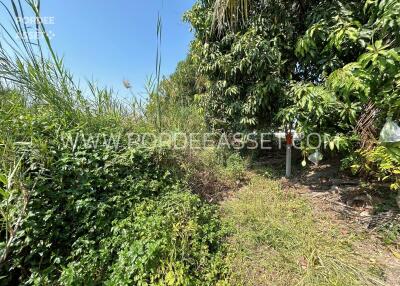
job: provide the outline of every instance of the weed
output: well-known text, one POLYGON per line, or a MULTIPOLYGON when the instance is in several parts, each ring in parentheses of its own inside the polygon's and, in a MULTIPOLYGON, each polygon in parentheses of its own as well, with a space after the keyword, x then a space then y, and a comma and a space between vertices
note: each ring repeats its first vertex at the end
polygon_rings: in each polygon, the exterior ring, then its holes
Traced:
POLYGON ((231 269, 232 276, 230 281, 234 285, 358 285, 372 285, 380 281, 366 269, 358 266, 360 261, 352 255, 352 241, 341 235, 334 225, 322 226, 314 216, 308 202, 292 193, 283 191, 278 182, 257 175, 251 179, 250 184, 238 193, 234 198, 223 203, 224 221, 231 226, 234 234, 230 237, 231 269))

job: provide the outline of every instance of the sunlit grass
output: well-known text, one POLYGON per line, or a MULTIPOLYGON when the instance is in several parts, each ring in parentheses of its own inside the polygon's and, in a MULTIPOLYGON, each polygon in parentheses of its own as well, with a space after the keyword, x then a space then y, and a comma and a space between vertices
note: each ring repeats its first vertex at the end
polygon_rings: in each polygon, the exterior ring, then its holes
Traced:
POLYGON ((234 198, 223 203, 222 207, 224 220, 232 227, 233 233, 229 241, 231 257, 231 281, 233 285, 384 285, 365 269, 374 268, 364 259, 353 253, 352 246, 356 237, 342 235, 334 224, 319 217, 313 212, 309 202, 289 191, 283 191, 278 181, 266 179, 260 176, 254 176, 249 185, 236 194, 234 198))

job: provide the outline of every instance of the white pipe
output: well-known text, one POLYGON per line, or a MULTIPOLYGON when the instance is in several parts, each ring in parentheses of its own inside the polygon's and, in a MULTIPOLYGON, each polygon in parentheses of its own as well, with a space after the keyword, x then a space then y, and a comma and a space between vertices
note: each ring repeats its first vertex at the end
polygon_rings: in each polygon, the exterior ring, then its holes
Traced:
POLYGON ((292 149, 290 144, 287 144, 286 147, 286 178, 290 178, 291 176, 291 164, 292 162, 291 157, 292 149))

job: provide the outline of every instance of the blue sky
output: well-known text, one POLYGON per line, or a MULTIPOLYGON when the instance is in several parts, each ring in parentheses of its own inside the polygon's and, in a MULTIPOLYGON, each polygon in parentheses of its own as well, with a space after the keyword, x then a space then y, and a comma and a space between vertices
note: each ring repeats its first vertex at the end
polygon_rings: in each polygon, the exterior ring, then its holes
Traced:
POLYGON ((84 79, 94 79, 102 86, 112 87, 123 96, 126 92, 122 86, 122 79, 128 79, 136 92, 142 91, 147 76, 154 74, 155 68, 156 44, 156 28, 158 11, 161 15, 163 23, 162 64, 162 74, 167 75, 174 71, 177 63, 185 58, 189 48, 189 44, 193 37, 190 31, 190 26, 182 21, 183 13, 189 9, 194 4, 195 0, 150 0, 144 1, 130 0, 42 0, 42 16, 54 17, 54 23, 46 26, 47 30, 52 32, 55 36, 52 40, 53 45, 59 56, 63 56, 66 65, 76 78, 81 80, 81 85, 84 79))

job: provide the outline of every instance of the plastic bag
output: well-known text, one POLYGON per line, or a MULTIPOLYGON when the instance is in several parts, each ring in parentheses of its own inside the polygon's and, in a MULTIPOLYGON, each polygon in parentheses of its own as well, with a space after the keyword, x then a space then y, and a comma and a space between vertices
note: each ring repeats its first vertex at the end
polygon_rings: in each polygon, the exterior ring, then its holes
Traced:
POLYGON ((323 156, 318 149, 315 153, 311 154, 308 158, 310 161, 316 165, 318 165, 321 160, 322 162, 323 156))
POLYGON ((390 119, 388 119, 381 132, 380 137, 380 141, 383 143, 389 143, 400 142, 400 128, 395 122, 390 119))

